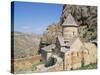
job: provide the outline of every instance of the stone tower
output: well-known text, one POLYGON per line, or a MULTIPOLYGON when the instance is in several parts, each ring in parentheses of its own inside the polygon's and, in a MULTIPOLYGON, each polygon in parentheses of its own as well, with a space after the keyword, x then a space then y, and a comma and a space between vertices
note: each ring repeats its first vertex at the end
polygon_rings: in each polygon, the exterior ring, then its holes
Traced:
POLYGON ((78 36, 78 26, 76 22, 75 21, 75 20, 71 14, 69 14, 62 25, 62 34, 64 38, 64 40, 67 40, 65 41, 69 40, 73 39, 73 38, 78 36))

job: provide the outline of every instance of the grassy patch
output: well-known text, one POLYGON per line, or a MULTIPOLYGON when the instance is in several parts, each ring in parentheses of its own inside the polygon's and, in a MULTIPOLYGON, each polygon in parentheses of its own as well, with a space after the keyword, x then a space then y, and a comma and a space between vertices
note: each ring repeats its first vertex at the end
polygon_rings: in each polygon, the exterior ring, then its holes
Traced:
POLYGON ((36 70, 36 66, 38 66, 36 64, 32 64, 32 71, 36 70))
POLYGON ((37 65, 42 64, 40 62, 38 63, 33 63, 32 66, 32 71, 35 71, 37 69, 37 65))
MULTIPOLYGON (((37 69, 38 68, 36 68, 39 63, 40 65, 40 59, 36 58, 26 58, 24 59, 25 58, 18 60, 14 61, 14 72, 17 73, 24 73, 33 71, 37 69), (35 60, 36 61, 31 61, 31 60, 35 60)), ((13 65, 13 64, 12 63, 12 65, 13 65)))
POLYGON ((79 69, 85 70, 83 69, 96 69, 97 68, 97 64, 88 64, 90 65, 83 66, 79 69))

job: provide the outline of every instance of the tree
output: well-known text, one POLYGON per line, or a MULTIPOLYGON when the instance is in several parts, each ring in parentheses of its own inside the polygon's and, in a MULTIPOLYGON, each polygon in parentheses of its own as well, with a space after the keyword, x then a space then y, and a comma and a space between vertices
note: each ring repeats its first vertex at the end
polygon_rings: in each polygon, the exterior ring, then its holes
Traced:
POLYGON ((57 60, 56 58, 50 57, 46 63, 45 62, 45 67, 49 67, 55 65, 55 64, 57 60))

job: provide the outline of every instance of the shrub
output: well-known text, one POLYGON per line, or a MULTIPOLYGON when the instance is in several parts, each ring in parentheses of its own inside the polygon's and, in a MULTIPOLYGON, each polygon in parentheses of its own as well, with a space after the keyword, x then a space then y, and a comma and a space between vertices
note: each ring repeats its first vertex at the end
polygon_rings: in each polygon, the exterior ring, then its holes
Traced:
POLYGON ((45 64, 45 67, 47 67, 55 65, 56 61, 58 60, 52 57, 51 56, 45 64))
POLYGON ((32 71, 36 70, 36 64, 32 64, 32 71))
POLYGON ((97 68, 97 64, 95 62, 94 64, 90 64, 85 66, 83 66, 79 69, 96 69, 97 68))

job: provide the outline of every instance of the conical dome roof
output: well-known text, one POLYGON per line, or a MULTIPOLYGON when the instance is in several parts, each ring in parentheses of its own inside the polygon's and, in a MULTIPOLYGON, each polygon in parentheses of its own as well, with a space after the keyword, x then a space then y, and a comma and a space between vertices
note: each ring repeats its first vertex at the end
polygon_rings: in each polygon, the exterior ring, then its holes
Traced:
POLYGON ((69 14, 62 25, 63 26, 78 26, 78 25, 75 20, 73 16, 70 14, 69 14))

